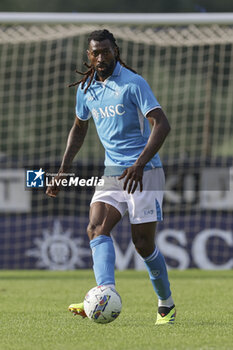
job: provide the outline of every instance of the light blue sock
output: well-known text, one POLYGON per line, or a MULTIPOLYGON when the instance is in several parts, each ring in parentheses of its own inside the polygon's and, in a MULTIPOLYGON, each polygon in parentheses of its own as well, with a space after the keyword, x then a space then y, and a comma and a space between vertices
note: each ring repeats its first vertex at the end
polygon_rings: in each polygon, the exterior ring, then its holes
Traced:
POLYGON ((147 268, 154 289, 159 299, 164 300, 168 299, 171 296, 170 285, 168 278, 167 270, 164 258, 162 254, 160 252, 156 246, 155 249, 153 253, 149 256, 143 259, 147 268))
POLYGON ((93 268, 97 285, 115 284, 114 268, 115 266, 115 252, 112 239, 110 236, 101 235, 97 237, 90 241, 90 246, 92 250, 93 263, 93 268))

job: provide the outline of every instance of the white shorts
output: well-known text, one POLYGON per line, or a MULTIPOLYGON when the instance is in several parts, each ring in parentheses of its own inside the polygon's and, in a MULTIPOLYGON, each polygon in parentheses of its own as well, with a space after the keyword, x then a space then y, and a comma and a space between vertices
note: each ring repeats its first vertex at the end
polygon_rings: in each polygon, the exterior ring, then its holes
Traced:
POLYGON ((144 172, 143 177, 143 190, 141 193, 138 188, 132 195, 123 190, 124 179, 118 180, 118 176, 103 176, 104 181, 104 185, 101 189, 96 187, 95 192, 91 201, 91 205, 96 202, 102 202, 110 204, 118 210, 123 217, 128 209, 130 224, 137 224, 149 222, 161 221, 163 220, 162 209, 162 205, 165 182, 164 172, 162 168, 155 168, 144 172))

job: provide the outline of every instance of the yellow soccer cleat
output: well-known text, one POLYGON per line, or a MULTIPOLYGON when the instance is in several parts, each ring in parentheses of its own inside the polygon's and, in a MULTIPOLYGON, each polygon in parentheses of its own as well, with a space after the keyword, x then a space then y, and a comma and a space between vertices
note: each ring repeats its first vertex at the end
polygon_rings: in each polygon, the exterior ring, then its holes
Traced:
POLYGON ((167 308, 163 307, 159 307, 159 310, 157 314, 157 319, 155 325, 173 324, 174 324, 176 315, 176 311, 175 306, 174 304, 170 309, 169 307, 170 311, 169 312, 165 312, 167 308))
POLYGON ((68 309, 70 309, 68 310, 74 314, 74 316, 79 315, 83 317, 81 318, 86 318, 87 316, 84 310, 84 304, 83 302, 81 303, 75 304, 71 304, 68 309))

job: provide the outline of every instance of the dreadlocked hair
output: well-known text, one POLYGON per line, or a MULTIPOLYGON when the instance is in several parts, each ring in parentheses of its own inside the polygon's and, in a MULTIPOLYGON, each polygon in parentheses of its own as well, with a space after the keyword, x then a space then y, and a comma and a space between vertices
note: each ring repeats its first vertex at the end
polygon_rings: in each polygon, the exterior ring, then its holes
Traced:
MULTIPOLYGON (((116 40, 111 32, 110 32, 106 29, 102 29, 104 30, 98 30, 94 31, 89 35, 88 40, 88 45, 90 44, 91 40, 100 41, 109 40, 116 49, 117 50, 116 61, 117 61, 124 67, 136 74, 136 71, 134 70, 123 62, 120 57, 120 51, 118 45, 116 44, 116 40)), ((69 87, 75 86, 81 83, 81 88, 83 89, 86 82, 89 79, 88 83, 85 89, 84 93, 86 93, 93 79, 95 71, 94 67, 92 65, 88 65, 85 61, 84 64, 88 69, 84 72, 81 72, 77 70, 75 72, 82 75, 84 77, 83 78, 76 82, 69 85, 69 87)))

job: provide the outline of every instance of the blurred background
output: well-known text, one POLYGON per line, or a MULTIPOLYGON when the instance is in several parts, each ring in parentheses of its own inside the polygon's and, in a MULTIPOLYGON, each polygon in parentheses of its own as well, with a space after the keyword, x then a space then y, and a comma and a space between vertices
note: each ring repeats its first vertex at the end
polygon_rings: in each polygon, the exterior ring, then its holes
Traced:
MULTIPOLYGON (((164 201, 164 221, 158 225, 157 244, 165 256, 169 268, 183 269, 195 267, 203 269, 231 269, 233 265, 233 121, 233 19, 199 24, 191 20, 187 23, 184 19, 174 25, 176 13, 192 12, 199 15, 233 11, 233 1, 142 1, 105 1, 97 2, 60 1, 41 2, 1 0, 0 11, 45 12, 67 12, 71 13, 98 12, 98 24, 94 21, 80 22, 72 20, 62 23, 57 20, 47 21, 40 17, 40 23, 32 20, 24 22, 19 12, 13 21, 1 12, 0 29, 0 269, 46 269, 61 270, 92 267, 92 261, 86 232, 90 200, 94 190, 94 186, 63 189, 55 200, 45 196, 46 174, 54 173, 58 170, 65 147, 68 133, 74 121, 76 88, 66 87, 78 79, 75 69, 82 70, 86 60, 87 36, 93 29, 106 28, 113 32, 120 48, 122 59, 147 80, 168 117, 172 130, 160 153, 166 175, 166 191, 164 201), (173 23, 167 19, 166 23, 146 21, 130 23, 110 22, 104 12, 174 13, 173 23), (43 185, 40 189, 27 187, 30 175, 41 169, 45 172, 43 185)), ((96 134, 94 124, 91 120, 87 137, 80 153, 75 159, 71 172, 82 178, 99 177, 103 171, 104 152, 96 134)), ((112 233, 115 244, 118 269, 134 268, 143 269, 141 260, 135 252, 131 239, 127 214, 112 233)))
POLYGON ((140 12, 151 13, 155 12, 159 13, 168 12, 233 12, 233 4, 231 0, 201 0, 197 1, 193 0, 156 0, 158 1, 148 0, 143 1, 135 0, 118 0, 117 2, 112 0, 102 0, 100 3, 93 0, 85 1, 68 0, 66 1, 58 0, 44 1, 46 0, 36 1, 24 0, 20 1, 12 0, 1 0, 0 7, 0 11, 45 12, 120 12, 140 12))

